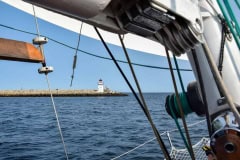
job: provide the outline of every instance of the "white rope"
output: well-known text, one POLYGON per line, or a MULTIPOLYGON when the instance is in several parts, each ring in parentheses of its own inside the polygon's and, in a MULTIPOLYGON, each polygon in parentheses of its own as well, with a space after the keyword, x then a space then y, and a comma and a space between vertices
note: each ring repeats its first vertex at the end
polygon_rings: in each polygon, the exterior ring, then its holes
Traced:
POLYGON ((226 86, 221 76, 215 63, 215 61, 212 54, 210 49, 206 42, 205 38, 204 40, 204 44, 203 42, 202 46, 204 50, 204 53, 206 57, 209 64, 209 66, 212 72, 214 79, 219 87, 223 95, 226 99, 227 103, 229 106, 229 107, 233 113, 239 125, 240 123, 240 115, 238 111, 236 106, 235 105, 231 95, 230 94, 227 87, 226 86))
MULTIPOLYGON (((197 124, 205 122, 206 120, 205 119, 200 121, 187 125, 189 126, 187 127, 191 127, 197 125, 197 124)), ((179 131, 177 130, 179 129, 175 129, 168 131, 169 132, 179 131)), ((165 133, 165 132, 164 131, 164 133, 165 133)))
MULTIPOLYGON (((34 18, 35 19, 35 23, 38 37, 40 37, 40 32, 37 18, 34 5, 32 5, 34 18)), ((43 47, 42 45, 39 45, 39 48, 41 53, 43 57, 45 57, 43 47)), ((44 62, 45 64, 45 59, 44 62)))
MULTIPOLYGON (((153 138, 145 142, 130 150, 116 157, 111 159, 111 160, 115 160, 119 158, 132 152, 138 149, 139 148, 140 148, 156 139, 156 137, 153 138)), ((188 125, 188 127, 191 127, 204 122, 207 121, 205 119, 200 121, 199 121, 192 124, 188 125)), ((171 132, 178 131, 178 129, 172 129, 174 130, 166 131, 160 134, 161 136, 171 132)))
POLYGON ((34 15, 36 27, 38 36, 40 36, 40 33, 37 19, 34 5, 32 5, 34 15))
POLYGON ((143 146, 148 143, 149 143, 157 138, 155 137, 153 138, 138 146, 120 155, 116 157, 111 159, 112 160, 118 159, 119 158, 130 153, 139 148, 143 146))
POLYGON ((50 85, 49 80, 47 74, 46 75, 46 79, 48 86, 48 88, 50 95, 53 107, 55 114, 56 119, 58 128, 62 142, 63 145, 66 158, 68 160, 68 155, 66 147, 63 136, 62 131, 59 120, 58 115, 55 104, 53 97, 52 92, 50 88, 50 85))

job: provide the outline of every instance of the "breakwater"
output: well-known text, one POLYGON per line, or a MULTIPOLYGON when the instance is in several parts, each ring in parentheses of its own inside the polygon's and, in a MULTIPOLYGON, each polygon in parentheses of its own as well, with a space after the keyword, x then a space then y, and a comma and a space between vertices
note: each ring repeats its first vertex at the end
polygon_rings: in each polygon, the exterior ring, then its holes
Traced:
MULTIPOLYGON (((51 91, 54 97, 72 97, 76 96, 80 97, 87 96, 127 96, 127 94, 113 91, 109 91, 103 92, 101 93, 96 90, 64 90, 56 89, 51 91)), ((50 92, 47 90, 1 90, 0 93, 0 97, 46 97, 50 96, 50 92)))

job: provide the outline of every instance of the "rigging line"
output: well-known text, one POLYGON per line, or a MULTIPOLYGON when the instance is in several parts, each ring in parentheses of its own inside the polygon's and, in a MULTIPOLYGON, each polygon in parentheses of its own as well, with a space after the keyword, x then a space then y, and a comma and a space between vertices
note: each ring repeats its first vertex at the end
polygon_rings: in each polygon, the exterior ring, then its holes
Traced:
POLYGON ((37 19, 34 5, 32 5, 34 15, 36 27, 37 31, 37 35, 40 36, 40 33, 37 19))
MULTIPOLYGON (((37 36, 40 37, 40 34, 38 22, 36 14, 34 5, 32 5, 33 11, 35 22, 37 32, 37 36)), ((38 45, 41 53, 44 58, 43 62, 42 63, 43 66, 46 66, 46 62, 45 59, 44 50, 42 44, 38 43, 40 44, 38 45)))
MULTIPOLYGON (((183 112, 182 103, 181 105, 180 98, 178 92, 177 86, 176 83, 174 74, 172 68, 172 66, 169 53, 168 50, 164 44, 165 48, 165 49, 167 56, 169 66, 172 79, 174 88, 176 95, 177 102, 180 112, 183 124, 186 134, 187 140, 188 140, 188 144, 190 151, 190 153, 189 153, 192 159, 195 160, 195 157, 194 152, 192 146, 192 145, 189 134, 185 118, 183 112)), ((165 39, 164 42, 165 44, 165 39)))
POLYGON ((144 145, 149 143, 156 139, 156 137, 153 138, 145 142, 130 150, 118 156, 111 159, 111 160, 115 160, 130 153, 138 149, 139 148, 143 147, 144 145))
POLYGON ((170 133, 168 132, 166 132, 167 137, 170 145, 171 147, 171 151, 174 147, 170 136, 170 133))
MULTIPOLYGON (((132 65, 143 67, 156 69, 169 70, 169 68, 167 67, 162 67, 147 65, 136 63, 132 63, 132 65)), ((107 60, 111 60, 112 62, 112 59, 110 58, 97 55, 91 53, 83 50, 78 49, 78 51, 88 55, 91 56, 98 58, 107 60)), ((52 41, 61 45, 65 45, 64 46, 72 49, 76 49, 75 48, 61 42, 60 42, 48 37, 49 40, 53 40, 52 41)), ((192 72, 192 69, 178 69, 181 71, 188 71, 192 72)), ((127 64, 128 62, 120 60, 115 60, 118 62, 122 63, 127 64)), ((176 70, 176 68, 173 68, 173 70, 176 70)))
MULTIPOLYGON (((187 141, 186 140, 186 139, 181 128, 175 113, 173 110, 173 105, 172 107, 171 103, 169 103, 170 105, 170 109, 171 113, 173 116, 173 118, 180 133, 180 137, 181 136, 186 147, 189 153, 190 153, 190 149, 187 141)), ((170 101, 170 97, 168 100, 170 101)))
POLYGON ((47 73, 46 75, 45 73, 46 77, 46 80, 48 85, 48 89, 50 94, 51 99, 54 111, 56 120, 57 122, 58 129, 60 134, 61 139, 64 149, 65 155, 67 160, 69 159, 68 156, 67 150, 64 139, 62 132, 62 131, 59 120, 58 115, 56 108, 55 102, 54 101, 52 92, 50 87, 50 83, 48 77, 47 73))
POLYGON ((224 48, 227 34, 229 33, 229 30, 225 20, 222 18, 221 19, 222 30, 221 35, 222 33, 221 38, 220 46, 219 57, 218 69, 219 71, 221 76, 222 76, 222 72, 224 57, 224 48))
MULTIPOLYGON (((108 47, 100 33, 96 27, 94 25, 94 28, 96 32, 101 40, 103 44, 113 61, 116 66, 126 82, 133 94, 138 102, 140 106, 144 112, 147 118, 150 118, 147 115, 147 113, 143 105, 135 91, 132 86, 128 80, 126 76, 117 62, 115 58, 108 47)), ((166 148, 165 146, 166 152, 165 154, 165 150, 163 150, 164 156, 165 156, 167 160, 170 160, 171 159, 166 148)), ((159 137, 160 137, 160 141, 161 139, 161 138, 159 134, 157 131, 159 137)), ((154 127, 153 130, 155 129, 154 127)))
MULTIPOLYGON (((202 123, 206 121, 205 119, 202 120, 188 125, 188 128, 192 127, 198 124, 202 123)), ((169 131, 167 132, 170 132, 178 131, 178 129, 177 128, 169 131)), ((180 128, 183 129, 184 129, 184 127, 180 128)))
MULTIPOLYGON (((48 74, 46 71, 45 75, 48 87, 48 88, 50 95, 52 103, 52 104, 54 111, 57 123, 58 128, 60 135, 64 150, 65 154, 67 160, 69 159, 68 156, 67 150, 66 147, 63 136, 62 131, 59 120, 55 104, 53 97, 52 91, 51 91, 50 87, 50 83, 48 78, 48 74)), ((37 29, 37 34, 39 38, 40 36, 40 32, 39 30, 38 23, 35 11, 34 5, 32 5, 34 14, 36 27, 37 29)), ((44 62, 42 62, 43 67, 47 66, 46 65, 44 53, 43 48, 43 44, 39 43, 40 51, 44 58, 44 62)))
MULTIPOLYGON (((233 12, 233 8, 234 10, 233 6, 229 1, 223 0, 223 2, 230 18, 231 23, 237 34, 237 37, 240 38, 239 35, 240 37, 240 28, 237 15, 233 12)), ((238 9, 240 9, 239 7, 238 9)))
MULTIPOLYGON (((216 8, 217 7, 214 7, 213 3, 208 0, 207 1, 207 2, 213 10, 214 12, 217 16, 222 26, 222 32, 225 31, 225 37, 227 37, 230 42, 232 38, 231 34, 231 31, 229 27, 228 26, 227 20, 226 19, 223 15, 223 14, 218 12, 216 8)), ((215 18, 215 15, 211 15, 214 16, 215 18)))
MULTIPOLYGON (((183 133, 181 129, 175 114, 175 112, 173 112, 173 110, 172 105, 170 108, 171 112, 174 117, 175 122, 180 132, 181 137, 182 137, 184 142, 190 154, 190 150, 189 146, 187 147, 187 145, 188 145, 183 133)), ((174 60, 176 68, 177 68, 177 72, 181 87, 182 91, 184 94, 186 93, 184 87, 181 74, 179 70, 178 63, 175 55, 173 55, 174 60)), ((169 104, 171 104, 170 102, 169 104)))
MULTIPOLYGON (((169 70, 169 68, 167 67, 162 67, 147 65, 136 63, 131 63, 134 65, 143 67, 156 69, 169 70)), ((112 59, 110 58, 97 55, 91 53, 83 50, 78 49, 78 51, 88 55, 91 56, 98 58, 107 60, 111 60, 112 62, 112 59)), ((32 35, 36 35, 38 34, 34 33, 18 29, 17 29, 13 27, 8 26, 1 24, 0 25, 0 26, 5 28, 13 30, 24 33, 32 35)), ((50 40, 56 43, 64 46, 71 49, 76 50, 76 48, 68 45, 59 41, 56 40, 50 37, 46 36, 44 37, 46 37, 50 40)), ((181 68, 178 70, 183 71, 191 71, 192 73, 192 69, 183 69, 181 68)), ((118 60, 117 60, 118 62, 127 64, 127 62, 126 61, 118 60)), ((176 68, 173 68, 173 70, 176 70, 176 68)))
POLYGON ((206 0, 207 4, 208 3, 215 13, 215 14, 219 16, 220 15, 221 15, 214 6, 212 2, 209 1, 211 0, 206 0))
POLYGON ((130 58, 126 49, 125 45, 121 36, 119 34, 118 36, 120 41, 124 52, 128 62, 133 77, 135 82, 138 89, 139 94, 142 101, 142 103, 146 111, 148 119, 153 129, 155 136, 156 136, 161 149, 164 151, 162 152, 167 152, 163 154, 168 154, 164 143, 161 139, 161 137, 158 132, 156 126, 155 126, 151 117, 151 113, 150 115, 149 110, 147 106, 146 102, 142 93, 141 88, 140 86, 134 70, 132 66, 130 58))
POLYGON ((222 93, 226 99, 228 104, 234 115, 236 119, 238 124, 240 124, 240 115, 233 101, 231 96, 228 91, 219 73, 217 68, 210 50, 207 44, 206 45, 206 40, 204 40, 204 44, 203 42, 202 46, 204 50, 205 55, 209 64, 210 68, 214 78, 220 89, 222 93))
POLYGON ((178 77, 180 81, 181 87, 183 92, 186 93, 185 90, 183 83, 182 77, 180 72, 179 69, 178 63, 175 55, 173 55, 174 60, 176 68, 178 75, 178 77))
POLYGON ((239 0, 235 0, 235 2, 237 5, 240 10, 240 1, 239 0))
MULTIPOLYGON (((235 28, 232 24, 231 15, 229 15, 228 6, 225 6, 225 2, 218 0, 217 1, 217 2, 223 14, 224 18, 225 18, 228 25, 228 27, 229 27, 234 39, 235 39, 236 45, 237 43, 238 48, 240 48, 240 41, 237 30, 235 28), (227 7, 227 11, 226 9, 227 7)), ((230 9, 231 11, 231 8, 230 9)))
POLYGON ((79 47, 81 39, 81 35, 83 23, 82 21, 80 28, 78 39, 78 41, 75 53, 73 61, 73 67, 72 65, 73 72, 72 70, 71 80, 70 87, 72 87, 73 79, 74 79, 75 71, 77 60, 77 54, 79 47))
MULTIPOLYGON (((167 67, 162 67, 147 65, 136 63, 132 63, 133 65, 143 67, 156 69, 169 70, 169 68, 167 67)), ((97 55, 91 53, 83 50, 78 49, 78 51, 79 51, 90 56, 92 56, 98 58, 107 60, 111 60, 112 62, 112 59, 110 58, 97 55)), ((65 46, 66 47, 73 49, 75 49, 75 48, 60 42, 48 37, 48 39, 53 41, 54 42, 65 46)), ((192 72, 192 69, 178 69, 181 71, 188 71, 192 72)), ((128 62, 120 60, 115 60, 118 62, 127 64, 128 62)), ((173 68, 173 70, 176 70, 176 68, 173 68)))
POLYGON ((205 86, 203 82, 203 79, 200 67, 199 62, 197 58, 197 54, 195 49, 193 49, 191 50, 195 66, 197 72, 197 76, 199 80, 199 83, 202 97, 205 108, 206 113, 206 117, 208 129, 209 135, 210 137, 213 133, 212 131, 211 122, 210 115, 208 109, 208 105, 206 96, 205 91, 205 86))
MULTIPOLYGON (((124 156, 131 153, 132 152, 140 148, 156 139, 156 137, 152 137, 154 138, 150 139, 143 143, 124 153, 123 153, 120 155, 111 159, 111 160, 115 160, 124 156)), ((189 128, 198 124, 205 122, 206 121, 205 119, 191 124, 189 125, 188 126, 189 128)), ((173 130, 162 132, 160 135, 162 136, 166 134, 168 134, 175 131, 178 131, 178 129, 173 129, 173 130)), ((184 127, 180 128, 183 129, 183 128, 184 127)))

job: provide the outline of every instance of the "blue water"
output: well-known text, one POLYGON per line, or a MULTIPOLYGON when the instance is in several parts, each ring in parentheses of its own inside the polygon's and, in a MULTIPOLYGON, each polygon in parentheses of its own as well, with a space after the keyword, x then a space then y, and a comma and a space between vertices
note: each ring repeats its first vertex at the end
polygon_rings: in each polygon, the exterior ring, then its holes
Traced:
MULTIPOLYGON (((154 136, 149 124, 143 113, 132 94, 125 97, 56 97, 55 100, 64 137, 67 149, 69 155, 69 159, 78 160, 109 160, 153 138, 154 136)), ((0 160, 58 160, 65 159, 65 155, 59 134, 53 108, 51 104, 50 98, 43 97, 19 98, 0 98, 0 160)), ((160 132, 175 129, 174 121, 166 114, 164 106, 166 94, 149 94, 144 94, 155 124, 160 132)), ((164 158, 156 140, 155 140, 140 148, 118 159, 141 160, 158 160, 164 158)), ((207 135, 206 128, 206 124, 202 123, 192 128, 191 136, 195 142, 201 139, 201 137, 207 135)), ((184 146, 177 132, 172 132, 171 135, 174 144, 178 147, 184 146)), ((203 119, 191 114, 187 119, 188 122, 193 123, 203 119)), ((167 139, 164 136, 163 138, 167 146, 169 146, 167 139)))

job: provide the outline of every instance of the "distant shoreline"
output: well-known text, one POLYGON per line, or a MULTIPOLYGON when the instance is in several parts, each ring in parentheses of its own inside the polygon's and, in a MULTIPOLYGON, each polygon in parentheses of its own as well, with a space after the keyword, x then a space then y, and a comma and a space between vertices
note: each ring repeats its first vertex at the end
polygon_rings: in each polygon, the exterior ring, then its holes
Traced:
MULTIPOLYGON (((56 89, 51 91, 54 97, 90 97, 109 96, 128 96, 128 94, 113 91, 109 91, 103 92, 101 93, 96 90, 64 90, 56 89)), ((50 96, 50 92, 47 90, 1 90, 0 93, 0 97, 48 97, 50 96)))

